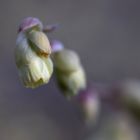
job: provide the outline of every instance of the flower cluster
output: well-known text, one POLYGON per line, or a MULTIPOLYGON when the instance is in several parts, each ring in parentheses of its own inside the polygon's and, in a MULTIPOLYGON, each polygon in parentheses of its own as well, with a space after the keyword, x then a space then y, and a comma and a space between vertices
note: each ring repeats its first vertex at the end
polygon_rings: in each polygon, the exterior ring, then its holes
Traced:
POLYGON ((82 65, 80 61, 80 59, 77 53, 71 50, 64 48, 61 42, 57 41, 53 41, 51 44, 52 48, 52 60, 53 58, 55 72, 59 86, 62 89, 63 93, 66 97, 70 97, 78 94, 79 90, 86 88, 86 76, 82 65))
MULTIPOLYGON (((128 110, 132 112, 137 116, 140 117, 140 82, 135 80, 128 80, 109 86, 109 88, 105 88, 104 87, 102 91, 102 86, 98 88, 93 86, 89 87, 87 84, 87 79, 85 71, 79 56, 75 51, 65 48, 63 44, 59 40, 54 40, 50 42, 46 34, 46 33, 54 31, 57 27, 57 24, 49 25, 44 28, 43 25, 39 19, 31 17, 28 17, 23 20, 19 26, 17 39, 16 43, 15 54, 15 58, 16 64, 20 78, 25 87, 35 88, 48 83, 52 75, 53 71, 56 77, 58 87, 60 88, 63 95, 68 99, 74 100, 78 105, 84 117, 85 123, 92 124, 96 122, 100 115, 101 107, 104 102, 111 106, 111 108, 115 107, 116 109, 121 108, 121 110, 128 110)), ((120 136, 119 126, 116 124, 118 133, 117 136, 120 136)))

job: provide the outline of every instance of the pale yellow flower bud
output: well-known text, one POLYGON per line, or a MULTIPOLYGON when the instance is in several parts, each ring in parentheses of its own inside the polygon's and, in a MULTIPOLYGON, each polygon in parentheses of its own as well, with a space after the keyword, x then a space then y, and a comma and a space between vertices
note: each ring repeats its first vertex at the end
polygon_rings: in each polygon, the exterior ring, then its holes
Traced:
MULTIPOLYGON (((46 83, 48 83, 49 80, 52 74, 53 70, 53 65, 51 59, 48 57, 43 56, 45 55, 38 55, 38 50, 34 50, 34 49, 36 46, 34 45, 38 45, 37 47, 41 47, 39 45, 41 45, 41 41, 40 40, 38 41, 36 37, 36 43, 34 40, 30 40, 35 44, 30 44, 28 41, 28 39, 25 34, 21 32, 22 33, 19 33, 17 40, 17 42, 15 50, 15 55, 16 63, 19 73, 20 78, 25 86, 28 87, 34 88, 46 83)), ((44 43, 43 45, 45 46, 45 43, 43 42, 44 43)), ((48 45, 47 43, 46 47, 48 45)), ((47 50, 46 48, 45 52, 47 50)))
POLYGON ((86 88, 86 79, 85 72, 80 62, 79 56, 73 51, 67 49, 63 49, 61 50, 53 53, 53 57, 54 63, 56 74, 57 80, 60 87, 62 89, 65 96, 70 97, 70 96, 78 94, 79 90, 86 88))

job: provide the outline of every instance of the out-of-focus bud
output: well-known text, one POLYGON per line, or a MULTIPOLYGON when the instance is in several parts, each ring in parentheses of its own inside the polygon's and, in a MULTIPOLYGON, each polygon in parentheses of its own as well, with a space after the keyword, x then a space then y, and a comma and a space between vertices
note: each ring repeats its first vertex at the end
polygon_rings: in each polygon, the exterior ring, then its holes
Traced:
POLYGON ((136 115, 140 116, 140 81, 136 80, 125 80, 121 82, 116 86, 116 91, 117 91, 119 95, 120 103, 124 106, 133 111, 133 113, 136 113, 136 115))
POLYGON ((35 25, 40 26, 37 19, 31 18, 26 18, 28 19, 24 19, 20 26, 23 27, 20 31, 18 35, 16 44, 15 53, 15 57, 16 63, 19 73, 19 75, 23 83, 26 87, 29 87, 34 88, 46 83, 48 83, 53 71, 53 64, 50 58, 49 57, 50 52, 51 54, 51 49, 48 38, 47 37, 44 33, 35 28, 32 28, 35 25), (36 24, 34 23, 37 22, 36 24))
POLYGON ((109 122, 107 123, 111 123, 108 126, 108 133, 110 132, 110 134, 108 134, 108 137, 110 140, 138 140, 137 137, 137 136, 134 126, 133 122, 129 117, 128 115, 130 114, 123 115, 125 114, 118 114, 117 116, 117 113, 115 117, 114 115, 114 119, 112 118, 113 119, 109 122))
POLYGON ((100 100, 98 95, 98 91, 94 88, 88 87, 87 89, 80 91, 78 95, 75 98, 75 100, 79 106, 83 114, 84 118, 84 119, 88 125, 93 126, 91 125, 96 124, 97 121, 100 113, 100 100))
POLYGON ((89 138, 88 140, 98 139, 101 140, 139 140, 138 137, 137 132, 135 126, 135 124, 133 120, 129 114, 126 114, 122 112, 121 113, 119 112, 113 112, 108 114, 107 111, 105 115, 104 113, 104 117, 101 124, 100 125, 99 129, 97 128, 96 132, 97 132, 95 136, 95 131, 93 133, 89 138))
POLYGON ((111 129, 113 130, 114 128, 114 138, 112 139, 117 140, 138 140, 136 134, 134 130, 134 128, 133 124, 131 124, 129 119, 125 116, 124 119, 121 115, 120 117, 122 117, 117 119, 119 120, 115 120, 117 121, 113 123, 115 123, 113 127, 115 127, 111 129))
POLYGON ((78 92, 82 89, 86 88, 86 79, 85 72, 80 62, 80 60, 78 54, 71 50, 65 49, 64 48, 61 42, 57 41, 51 43, 52 51, 52 56, 54 64, 55 72, 59 87, 62 89, 64 95, 69 98, 70 97, 74 95, 78 94, 78 92))

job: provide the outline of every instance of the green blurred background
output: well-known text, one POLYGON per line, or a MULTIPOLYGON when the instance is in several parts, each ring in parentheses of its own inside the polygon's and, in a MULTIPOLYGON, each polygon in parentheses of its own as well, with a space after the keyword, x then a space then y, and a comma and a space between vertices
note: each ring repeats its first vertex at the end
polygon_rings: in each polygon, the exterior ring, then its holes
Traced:
POLYGON ((3 140, 80 140, 84 130, 84 126, 77 108, 70 102, 65 100, 65 99, 60 93, 56 86, 53 77, 48 85, 33 90, 24 88, 19 79, 14 59, 14 51, 17 34, 17 28, 22 19, 29 16, 37 17, 45 24, 60 23, 60 28, 49 36, 50 39, 59 39, 64 43, 65 47, 70 48, 78 52, 81 57, 81 60, 87 73, 88 79, 90 81, 109 83, 125 78, 140 78, 140 65, 139 61, 140 57, 140 41, 139 37, 140 33, 140 0, 10 0, 1 0, 0 3, 0 76, 0 139, 3 140))

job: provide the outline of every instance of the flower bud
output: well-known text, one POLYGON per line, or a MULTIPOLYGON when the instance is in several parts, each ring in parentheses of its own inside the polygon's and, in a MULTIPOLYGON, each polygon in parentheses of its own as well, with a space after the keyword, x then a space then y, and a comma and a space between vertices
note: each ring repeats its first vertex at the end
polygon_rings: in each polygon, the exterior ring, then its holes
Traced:
POLYGON ((131 116, 130 118, 129 114, 125 114, 121 113, 119 114, 114 114, 114 117, 109 119, 107 123, 108 123, 106 128, 108 133, 107 138, 108 139, 110 138, 112 140, 138 140, 137 137, 138 139, 136 132, 136 130, 134 126, 134 121, 133 123, 131 116))
POLYGON ((118 111, 116 112, 112 110, 110 111, 105 111, 102 115, 102 119, 99 124, 97 128, 96 126, 96 130, 92 129, 91 131, 92 131, 90 135, 89 134, 87 140, 139 140, 139 136, 137 132, 138 132, 135 125, 135 122, 132 117, 128 114, 124 112, 120 112, 118 111))
POLYGON ((76 101, 78 104, 83 114, 85 120, 87 124, 91 125, 96 123, 99 115, 100 109, 100 101, 98 95, 98 91, 96 89, 89 87, 84 90, 80 91, 78 95, 77 95, 75 99, 76 99, 76 101))
POLYGON ((136 113, 136 115, 140 116, 140 81, 136 80, 125 80, 121 82, 117 85, 117 91, 119 95, 120 101, 121 104, 132 111, 134 113, 136 113))
POLYGON ((62 89, 65 96, 67 97, 71 97, 72 95, 76 95, 82 89, 86 88, 86 79, 85 72, 80 62, 79 56, 73 51, 66 49, 62 49, 53 53, 53 58, 54 66, 58 83, 60 88, 62 89))
POLYGON ((53 54, 53 58, 55 67, 61 71, 65 72, 74 71, 78 69, 79 69, 79 68, 81 64, 80 65, 80 60, 78 54, 75 52, 71 50, 66 49, 62 49, 64 50, 58 51, 57 52, 53 54))
MULTIPOLYGON (((31 24, 35 22, 34 21, 36 22, 36 19, 32 19, 30 22, 30 17, 28 21, 28 18, 20 25, 24 25, 22 30, 19 33, 17 39, 15 51, 15 56, 16 64, 18 69, 19 75, 23 83, 26 87, 29 87, 34 88, 44 84, 48 82, 52 74, 53 70, 53 64, 50 58, 49 57, 50 52, 51 54, 51 49, 48 38, 46 36, 43 32, 40 31, 35 28, 32 28, 31 24)), ((37 25, 41 26, 40 25, 39 22, 37 25)))

